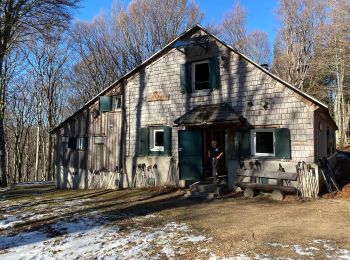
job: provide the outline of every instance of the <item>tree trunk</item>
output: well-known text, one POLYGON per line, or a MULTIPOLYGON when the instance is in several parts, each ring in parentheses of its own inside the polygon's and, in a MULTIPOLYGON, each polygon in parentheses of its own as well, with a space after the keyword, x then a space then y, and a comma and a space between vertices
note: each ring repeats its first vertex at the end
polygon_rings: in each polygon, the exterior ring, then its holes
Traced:
POLYGON ((3 50, 0 50, 0 186, 2 187, 6 187, 7 185, 6 161, 5 136, 4 124, 5 104, 5 81, 3 73, 4 73, 4 68, 3 70, 4 63, 4 59, 5 59, 3 50))
POLYGON ((48 181, 52 181, 53 177, 52 170, 52 151, 53 149, 52 138, 50 134, 48 134, 48 156, 47 161, 48 165, 47 170, 47 179, 48 181))
POLYGON ((38 124, 37 129, 36 144, 36 148, 35 165, 35 177, 36 181, 39 181, 39 158, 40 142, 40 127, 38 124))
MULTIPOLYGON (((0 186, 2 187, 6 187, 7 185, 6 164, 6 159, 5 140, 4 124, 3 115, 3 111, 1 111, 0 114, 0 186)), ((1 103, 3 101, 1 100, 0 100, 1 103)))

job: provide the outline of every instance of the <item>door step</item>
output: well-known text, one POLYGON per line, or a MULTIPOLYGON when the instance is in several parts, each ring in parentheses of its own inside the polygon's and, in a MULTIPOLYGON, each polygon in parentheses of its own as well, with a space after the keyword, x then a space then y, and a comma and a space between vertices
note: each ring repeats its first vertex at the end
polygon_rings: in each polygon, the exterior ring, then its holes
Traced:
POLYGON ((221 196, 217 193, 212 192, 210 193, 204 192, 200 192, 188 190, 186 194, 185 193, 185 198, 191 198, 208 199, 215 199, 220 197, 221 196))
POLYGON ((195 198, 210 199, 214 199, 218 198, 224 193, 227 191, 227 185, 223 184, 215 184, 211 182, 199 182, 190 186, 190 188, 185 195, 186 198, 195 198))

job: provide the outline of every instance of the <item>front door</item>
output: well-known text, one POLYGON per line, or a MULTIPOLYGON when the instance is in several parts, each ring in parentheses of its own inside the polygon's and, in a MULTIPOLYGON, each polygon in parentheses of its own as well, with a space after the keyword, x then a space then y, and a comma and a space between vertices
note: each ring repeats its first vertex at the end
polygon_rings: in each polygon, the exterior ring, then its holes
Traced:
POLYGON ((181 130, 178 132, 179 146, 179 162, 180 180, 199 180, 203 179, 202 158, 203 158, 202 153, 202 132, 199 130, 181 130))

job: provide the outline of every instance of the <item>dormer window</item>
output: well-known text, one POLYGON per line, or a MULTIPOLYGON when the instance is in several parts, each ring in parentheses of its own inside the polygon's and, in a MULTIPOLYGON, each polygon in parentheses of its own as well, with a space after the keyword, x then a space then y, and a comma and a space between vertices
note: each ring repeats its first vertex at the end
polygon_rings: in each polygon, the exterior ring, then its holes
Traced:
POLYGON ((193 91, 209 90, 210 88, 209 83, 210 77, 210 73, 209 62, 210 61, 206 60, 205 61, 201 61, 192 63, 192 87, 193 91))

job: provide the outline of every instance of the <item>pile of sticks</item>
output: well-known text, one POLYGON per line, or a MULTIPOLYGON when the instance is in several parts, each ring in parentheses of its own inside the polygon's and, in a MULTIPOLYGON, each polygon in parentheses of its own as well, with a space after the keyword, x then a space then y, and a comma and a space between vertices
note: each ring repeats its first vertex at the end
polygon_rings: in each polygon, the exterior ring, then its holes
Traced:
POLYGON ((328 161, 326 157, 324 157, 320 162, 320 170, 322 174, 324 180, 328 191, 329 193, 336 192, 340 191, 340 190, 335 180, 335 176, 333 170, 332 170, 328 161))
POLYGON ((150 165, 147 167, 145 163, 141 164, 138 164, 137 167, 136 173, 132 181, 132 183, 131 187, 134 188, 143 188, 156 186, 156 180, 152 165, 150 165))
POLYGON ((319 190, 319 184, 317 176, 314 168, 312 168, 310 164, 306 164, 303 160, 303 162, 299 162, 296 166, 296 170, 298 174, 298 179, 297 177, 298 184, 297 195, 302 197, 303 198, 316 198, 318 194, 319 190))

